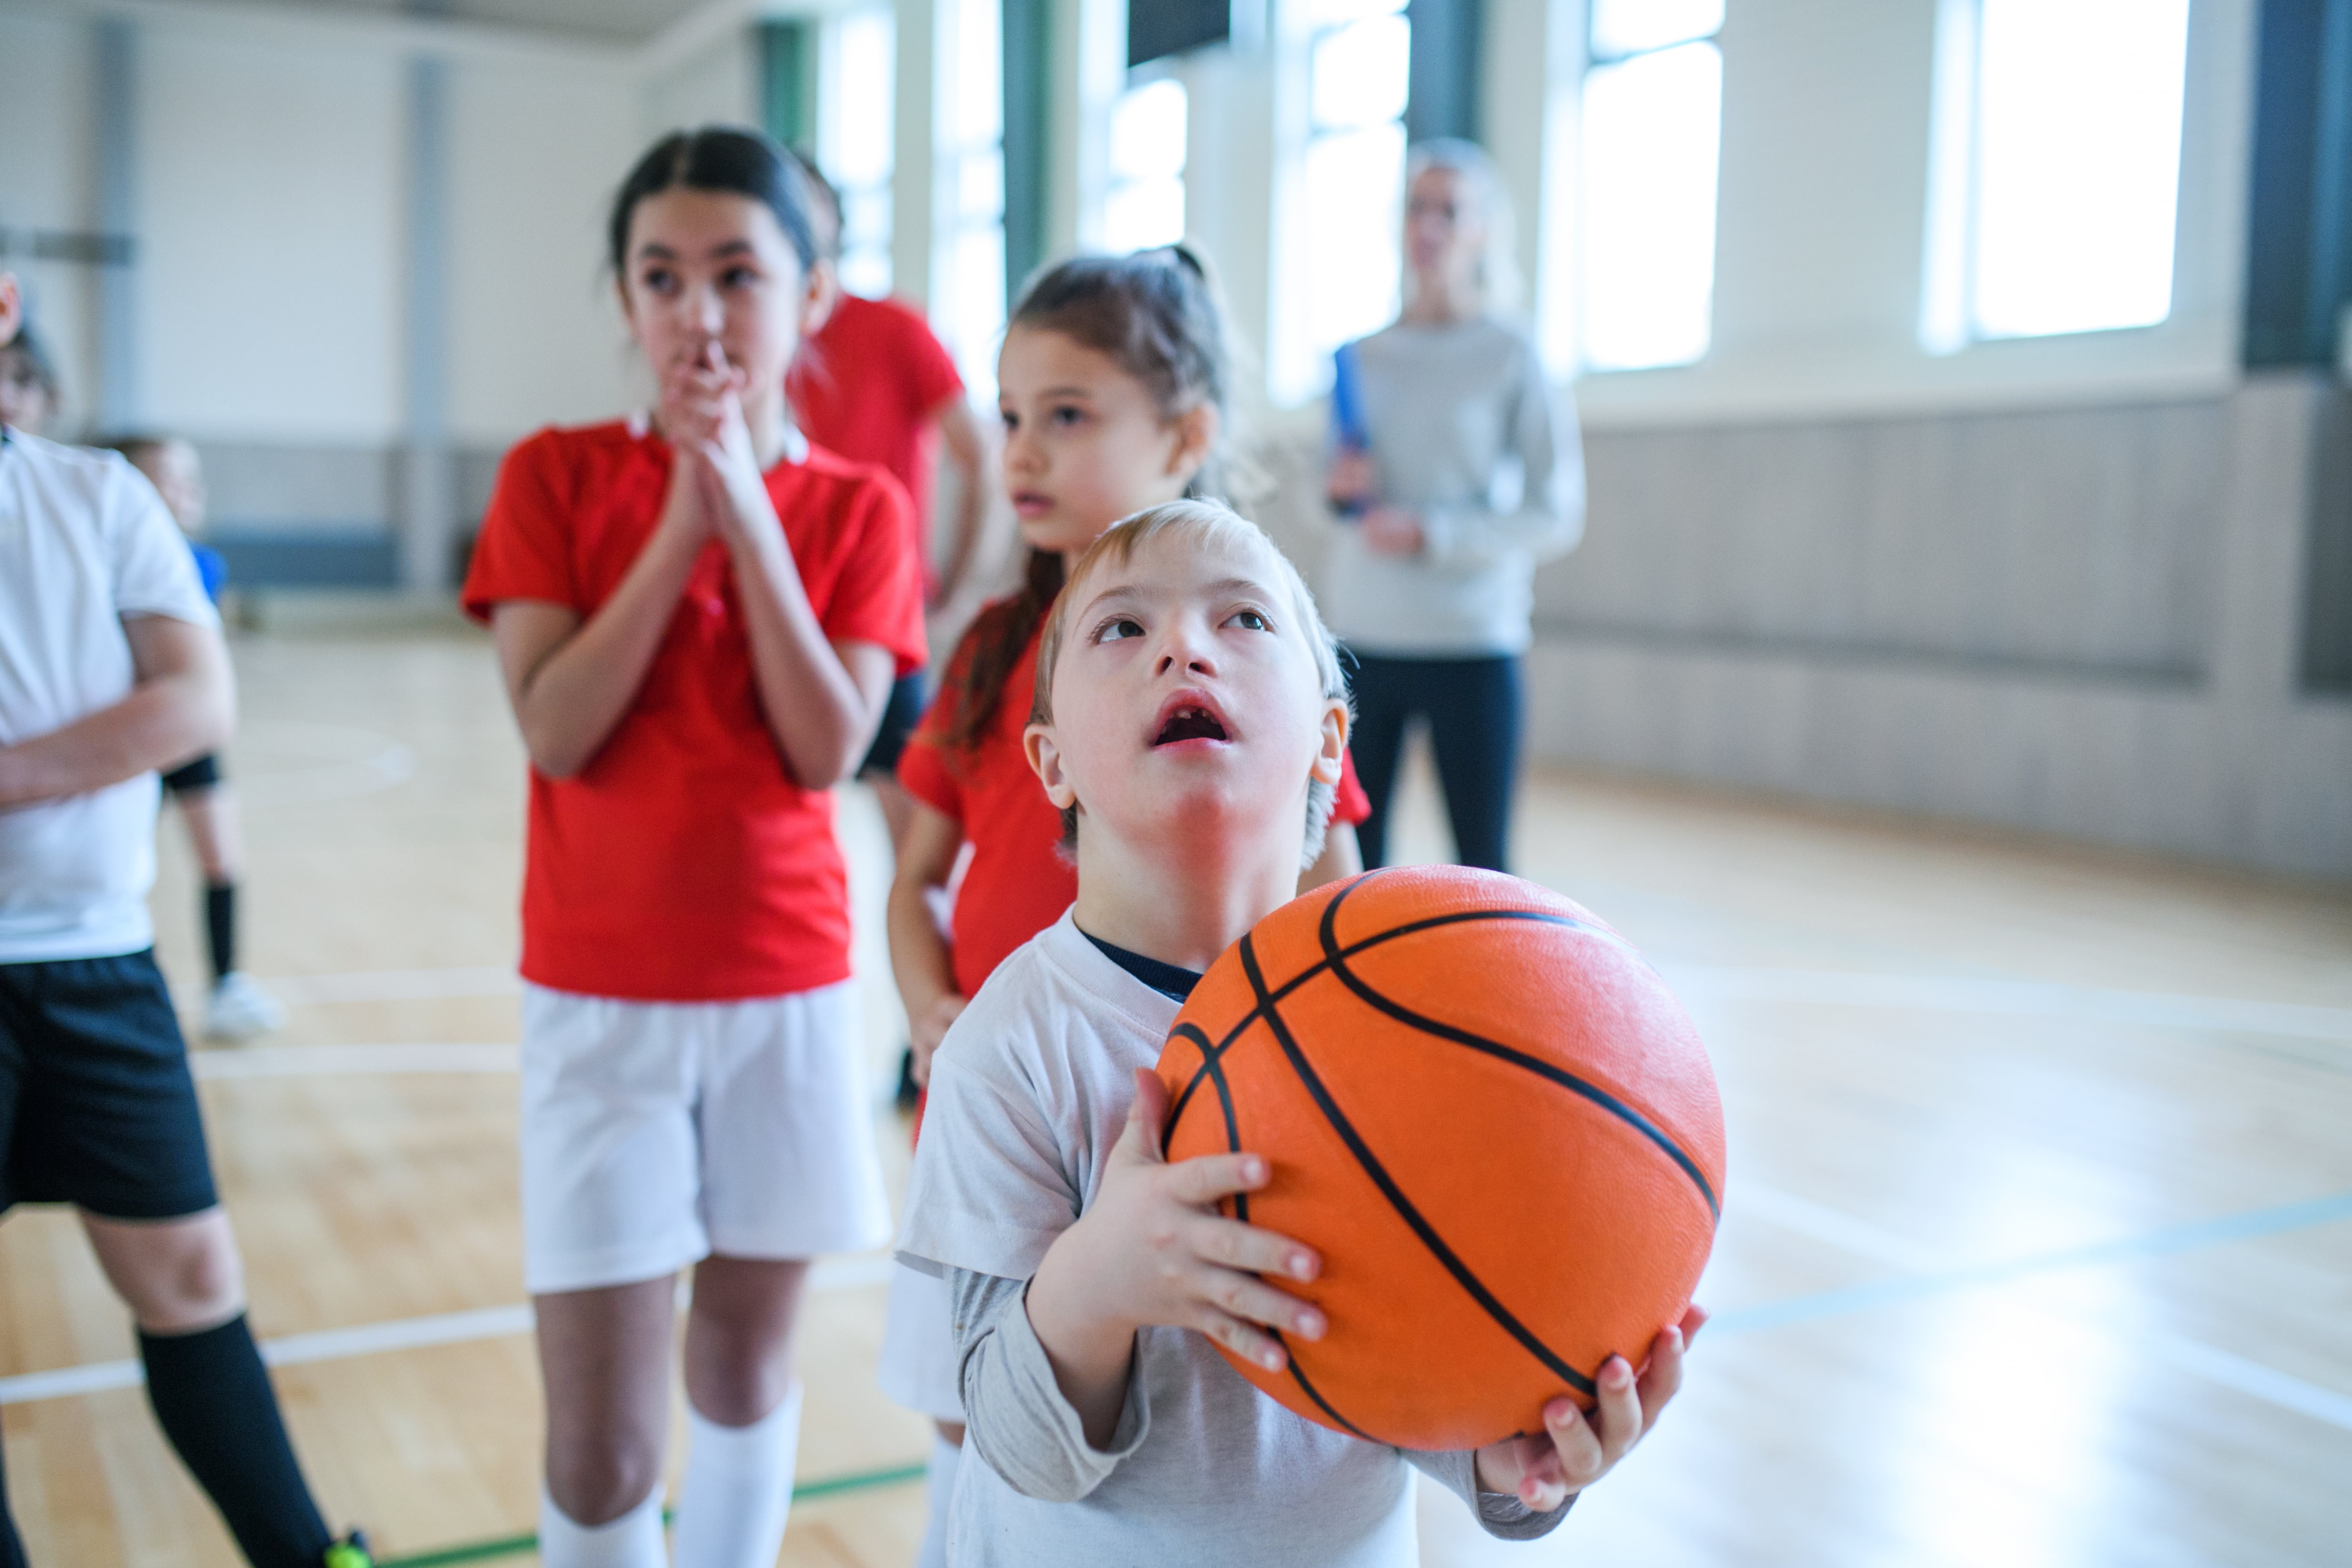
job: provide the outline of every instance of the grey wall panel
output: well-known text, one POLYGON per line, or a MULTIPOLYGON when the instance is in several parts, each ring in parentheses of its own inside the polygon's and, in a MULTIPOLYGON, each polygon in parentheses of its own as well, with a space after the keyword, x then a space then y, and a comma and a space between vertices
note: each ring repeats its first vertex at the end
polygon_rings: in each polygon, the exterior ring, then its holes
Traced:
POLYGON ((2126 407, 1738 427, 1593 432, 1586 437, 1591 516, 1584 546, 1538 575, 1538 615, 1567 627, 1731 639, 1809 648, 2190 676, 2210 654, 2211 572, 2229 440, 2225 405, 2215 401, 2126 407))
POLYGON ((1799 656, 1761 658, 1549 638, 1530 654, 1530 743, 1537 756, 1853 805, 1962 818, 2318 878, 2352 879, 2352 702, 2298 702, 2273 709, 2231 710, 2191 689, 2086 683, 1864 661, 1844 664, 1799 656))
MULTIPOLYGON (((276 533, 302 529, 373 533, 391 528, 402 482, 399 451, 390 447, 345 447, 205 442, 199 445, 210 496, 210 511, 216 527, 276 533)), ((457 513, 463 531, 471 532, 486 504, 506 448, 462 447, 457 451, 457 513)))
POLYGON ((457 453, 457 504, 463 531, 471 531, 477 527, 489 500, 506 449, 466 448, 457 453))
POLYGON ((2302 681, 2308 689, 2342 693, 2352 692, 2352 393, 2337 391, 2326 414, 2305 551, 2302 620, 2302 681))
POLYGON ((387 448, 247 444, 200 442, 212 516, 220 526, 279 529, 295 526, 375 532, 390 526, 394 458, 387 448))

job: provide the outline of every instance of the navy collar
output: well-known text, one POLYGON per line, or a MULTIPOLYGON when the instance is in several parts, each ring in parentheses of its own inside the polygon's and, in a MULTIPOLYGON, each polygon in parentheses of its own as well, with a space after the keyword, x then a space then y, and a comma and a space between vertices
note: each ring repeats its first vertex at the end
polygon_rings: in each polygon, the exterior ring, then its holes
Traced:
POLYGON ((1102 953, 1127 973, 1154 991, 1180 1003, 1187 1000, 1202 973, 1137 953, 1084 931, 1081 927, 1080 933, 1102 953))

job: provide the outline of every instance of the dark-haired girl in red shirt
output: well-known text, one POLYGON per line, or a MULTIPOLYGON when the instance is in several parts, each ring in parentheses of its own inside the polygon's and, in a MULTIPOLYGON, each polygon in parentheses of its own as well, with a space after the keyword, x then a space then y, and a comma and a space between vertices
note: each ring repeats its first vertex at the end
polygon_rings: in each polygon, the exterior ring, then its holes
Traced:
POLYGON ((535 435, 506 459, 464 596, 492 625, 510 700, 532 763, 523 927, 522 1165, 526 1279, 535 1300, 549 1431, 539 1550, 550 1568, 661 1568, 661 1489, 676 1274, 695 1270, 684 1352, 691 1445, 677 1510, 677 1558, 698 1568, 773 1563, 789 1504, 801 1399, 789 1352, 796 1307, 814 1255, 876 1246, 888 1235, 849 970, 847 891, 827 792, 866 752, 893 679, 924 660, 920 575, 901 489, 882 473, 812 449, 793 426, 782 393, 785 372, 824 289, 798 169, 764 136, 717 128, 667 137, 643 158, 616 199, 609 237, 624 314, 661 386, 657 407, 636 421, 535 435))

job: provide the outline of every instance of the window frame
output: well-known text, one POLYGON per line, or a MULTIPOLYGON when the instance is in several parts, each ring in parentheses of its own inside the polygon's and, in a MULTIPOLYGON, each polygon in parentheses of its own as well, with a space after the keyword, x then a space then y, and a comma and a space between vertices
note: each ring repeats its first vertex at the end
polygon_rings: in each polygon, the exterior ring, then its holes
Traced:
POLYGON ((1710 29, 1628 49, 1603 50, 1595 39, 1597 5, 1589 0, 1582 12, 1581 56, 1576 88, 1578 129, 1568 170, 1572 190, 1568 267, 1551 269, 1546 284, 1566 297, 1552 307, 1565 315, 1564 329, 1548 334, 1557 346, 1556 354, 1571 377, 1616 376, 1691 369, 1707 362, 1715 348, 1716 247, 1719 241, 1721 192, 1723 27, 1727 24, 1727 4, 1710 29), (1708 227, 1706 339, 1692 357, 1639 364, 1596 363, 1591 358, 1586 322, 1589 317, 1590 247, 1595 228, 1589 205, 1590 134, 1584 121, 1586 99, 1593 73, 1701 44, 1715 53, 1717 67, 1716 164, 1708 227))
POLYGON ((2080 325, 2037 331, 1986 331, 1979 318, 1978 294, 1984 167, 1983 0, 1937 0, 1917 335, 1920 351, 1939 360, 1992 345, 2058 342, 2165 331, 2181 317, 2185 247, 2182 216, 2190 207, 2189 126, 2196 76, 2197 5, 2183 0, 2183 59, 2172 161, 2171 219, 2165 311, 2150 321, 2080 325))

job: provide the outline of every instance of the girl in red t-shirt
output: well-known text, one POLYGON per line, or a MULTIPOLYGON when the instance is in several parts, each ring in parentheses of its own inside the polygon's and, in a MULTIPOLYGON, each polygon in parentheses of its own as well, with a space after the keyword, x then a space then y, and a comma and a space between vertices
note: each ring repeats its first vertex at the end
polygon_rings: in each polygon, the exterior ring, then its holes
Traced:
MULTIPOLYGON (((1032 283, 1013 314, 998 363, 1005 484, 1028 549, 1023 589, 984 609, 952 654, 942 689, 901 757, 898 778, 916 803, 888 900, 892 964, 908 1017, 919 1085, 952 1020, 1002 960, 1058 919, 1076 896, 1075 869, 1058 849, 1064 825, 1027 763, 1023 743, 1044 622, 1072 561, 1123 517, 1180 497, 1216 491, 1215 461, 1226 419, 1227 363, 1219 311, 1200 262, 1181 246, 1123 258, 1085 257, 1059 264, 1032 283), (970 847, 954 901, 951 934, 942 935, 932 908, 970 847)), ((931 1519, 918 1568, 944 1563, 944 1519, 963 1430, 948 1308, 940 1282, 902 1268, 893 1276, 880 1377, 886 1393, 939 1423, 930 1474, 931 1519)), ((1352 826, 1369 808, 1350 773, 1343 777, 1325 847, 1301 889, 1360 870, 1352 826)))
POLYGON ((658 1568, 675 1275, 695 1269, 684 1351, 691 1444, 676 1517, 678 1562, 698 1567, 772 1563, 789 1504, 801 1401, 789 1354, 795 1309, 814 1254, 877 1246, 888 1235, 850 982, 846 889, 827 792, 865 753, 893 679, 924 661, 920 576, 901 489, 882 474, 812 449, 793 426, 780 389, 823 289, 801 175, 778 146, 756 133, 711 128, 665 138, 632 171, 614 203, 609 237, 622 310, 660 386, 656 408, 629 422, 539 433, 509 455, 486 516, 464 596, 468 611, 488 620, 532 767, 523 921, 522 1171, 526 1279, 534 1298, 549 1428, 539 1549, 550 1568, 658 1568))

